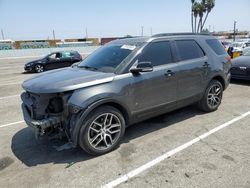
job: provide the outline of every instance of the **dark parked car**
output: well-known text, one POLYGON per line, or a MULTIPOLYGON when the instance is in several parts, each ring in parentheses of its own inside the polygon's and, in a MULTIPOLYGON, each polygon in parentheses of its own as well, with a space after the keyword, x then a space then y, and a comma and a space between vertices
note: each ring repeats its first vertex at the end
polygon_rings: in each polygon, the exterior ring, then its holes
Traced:
POLYGON ((30 72, 36 72, 38 73, 43 72, 47 70, 55 69, 59 68, 68 67, 70 66, 74 63, 81 61, 82 59, 81 55, 76 51, 66 51, 62 52, 54 52, 42 58, 25 64, 24 69, 25 71, 30 72))
POLYGON ((244 48, 242 56, 240 56, 232 60, 232 64, 231 73, 233 79, 237 79, 250 80, 250 47, 244 48))
POLYGON ((231 64, 230 59, 219 41, 210 35, 196 35, 195 34, 161 34, 148 38, 133 38, 114 41, 97 50, 76 66, 48 72, 24 82, 23 87, 25 91, 21 96, 23 102, 22 106, 24 118, 29 127, 34 128, 36 136, 59 137, 64 134, 73 147, 79 145, 90 154, 98 155, 106 153, 117 147, 123 136, 126 127, 146 119, 160 115, 191 104, 197 103, 200 108, 207 112, 215 111, 221 103, 223 91, 227 88, 230 78, 230 72, 231 64))

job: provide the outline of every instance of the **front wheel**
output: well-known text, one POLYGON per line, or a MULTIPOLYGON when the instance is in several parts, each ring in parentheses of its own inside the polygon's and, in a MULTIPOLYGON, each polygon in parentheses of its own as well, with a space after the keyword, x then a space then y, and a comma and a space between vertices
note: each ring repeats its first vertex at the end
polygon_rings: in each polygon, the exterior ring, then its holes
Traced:
POLYGON ((123 116, 120 111, 115 108, 111 106, 103 106, 98 108, 91 112, 83 123, 79 136, 79 143, 80 147, 90 154, 95 155, 101 155, 109 152, 116 148, 119 144, 124 134, 125 130, 125 121, 123 116))
POLYGON ((39 64, 35 65, 35 72, 40 73, 40 72, 44 72, 44 66, 39 64))
POLYGON ((217 80, 212 80, 209 84, 202 98, 199 102, 198 104, 200 109, 206 112, 211 112, 217 110, 221 103, 222 98, 223 94, 223 87, 221 83, 217 80))

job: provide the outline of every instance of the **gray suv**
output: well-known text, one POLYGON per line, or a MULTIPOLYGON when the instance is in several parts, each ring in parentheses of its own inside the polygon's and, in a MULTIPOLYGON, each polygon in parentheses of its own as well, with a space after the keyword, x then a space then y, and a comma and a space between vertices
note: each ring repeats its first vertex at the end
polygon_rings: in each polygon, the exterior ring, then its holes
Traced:
POLYGON ((129 38, 114 41, 98 49, 81 62, 69 68, 65 68, 47 72, 28 80, 23 83, 24 92, 21 96, 24 119, 29 127, 33 129, 37 137, 45 136, 52 138, 60 138, 64 136, 73 147, 79 146, 89 153, 95 155, 107 153, 118 146, 124 134, 126 127, 136 123, 168 112, 195 103, 203 110, 207 112, 215 111, 221 103, 223 91, 227 88, 230 78, 230 71, 231 64, 230 59, 219 41, 212 36, 184 33, 182 34, 160 34, 147 38, 129 38))

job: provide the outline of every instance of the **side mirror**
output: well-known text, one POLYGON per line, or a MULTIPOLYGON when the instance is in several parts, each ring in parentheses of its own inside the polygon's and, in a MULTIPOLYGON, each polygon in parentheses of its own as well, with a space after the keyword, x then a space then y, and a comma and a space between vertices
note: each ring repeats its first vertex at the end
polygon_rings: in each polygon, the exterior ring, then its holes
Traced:
POLYGON ((140 73, 141 72, 149 72, 153 71, 153 67, 151 62, 139 62, 136 67, 131 68, 130 71, 131 73, 136 74, 140 73))
POLYGON ((70 66, 73 68, 77 67, 79 63, 79 62, 75 63, 74 63, 70 66))

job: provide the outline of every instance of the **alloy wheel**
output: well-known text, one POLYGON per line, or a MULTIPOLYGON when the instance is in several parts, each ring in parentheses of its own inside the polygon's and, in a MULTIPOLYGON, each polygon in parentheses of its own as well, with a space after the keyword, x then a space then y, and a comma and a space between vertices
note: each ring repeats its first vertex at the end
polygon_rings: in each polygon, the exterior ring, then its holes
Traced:
POLYGON ((44 67, 41 65, 36 65, 35 68, 36 72, 38 72, 39 73, 44 71, 44 67))
POLYGON ((222 96, 222 89, 221 85, 217 84, 215 84, 211 86, 208 92, 207 98, 207 102, 208 104, 211 108, 215 108, 218 107, 221 102, 222 96))
POLYGON ((115 144, 119 138, 121 133, 121 123, 119 119, 115 114, 111 113, 105 113, 98 116, 98 117, 94 119, 89 127, 88 132, 88 141, 90 145, 94 148, 98 150, 105 150, 109 148, 115 144))

